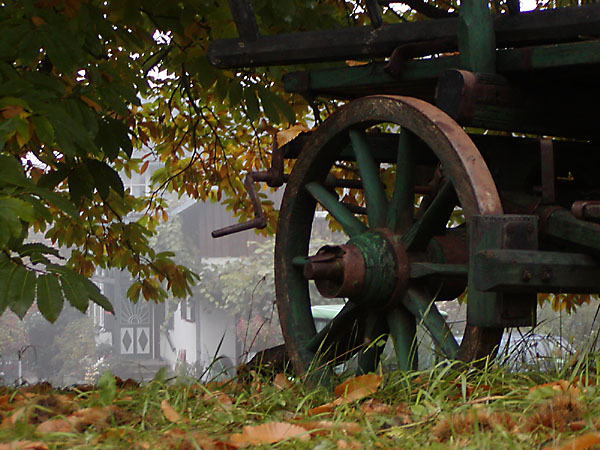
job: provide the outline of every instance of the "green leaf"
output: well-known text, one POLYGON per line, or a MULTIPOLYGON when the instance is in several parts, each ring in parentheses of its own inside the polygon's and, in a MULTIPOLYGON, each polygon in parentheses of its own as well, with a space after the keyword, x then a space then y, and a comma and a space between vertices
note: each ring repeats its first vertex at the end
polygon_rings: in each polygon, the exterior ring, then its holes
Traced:
POLYGON ((0 149, 2 149, 12 133, 16 131, 19 125, 19 118, 15 116, 9 119, 0 121, 0 149))
POLYGON ((191 75, 196 77, 199 82, 204 89, 209 89, 214 84, 216 76, 215 69, 209 62, 206 56, 202 54, 197 56, 190 54, 186 63, 186 68, 191 75))
POLYGON ((66 178, 72 169, 72 166, 64 163, 59 163, 56 169, 43 174, 39 179, 36 186, 52 190, 62 181, 66 178))
POLYGON ((8 303, 11 310, 22 320, 35 300, 35 295, 37 276, 35 272, 27 269, 20 265, 19 267, 9 282, 8 295, 8 303))
POLYGON ((63 268, 67 270, 61 275, 61 283, 63 290, 65 296, 71 305, 83 313, 86 312, 89 305, 89 297, 85 288, 73 271, 67 268, 63 268))
POLYGON ((285 117, 289 124, 294 124, 296 121, 296 115, 293 109, 290 104, 275 93, 272 93, 272 99, 275 104, 277 108, 283 115, 285 117))
POLYGON ((237 107, 241 104, 243 96, 243 90, 242 86, 238 83, 232 83, 229 90, 229 102, 231 106, 237 107))
POLYGON ((73 204, 61 195, 44 188, 38 187, 28 189, 33 193, 37 195, 41 198, 52 204, 60 209, 75 219, 79 219, 79 213, 73 204))
POLYGON ((116 159, 121 149, 126 153, 128 157, 132 156, 133 148, 126 124, 121 121, 107 117, 102 119, 99 124, 99 130, 96 137, 96 143, 102 150, 106 157, 112 160, 116 159))
POLYGON ((17 159, 11 156, 0 155, 0 184, 9 184, 22 187, 27 187, 33 184, 29 181, 26 177, 22 166, 17 159))
POLYGON ((34 127, 35 132, 41 142, 47 145, 53 145, 55 138, 54 133, 54 129, 48 119, 42 116, 36 115, 31 115, 30 119, 34 127))
POLYGON ((74 204, 79 204, 83 198, 91 199, 93 196, 93 191, 92 176, 84 165, 78 165, 75 169, 71 171, 68 177, 68 186, 71 199, 74 204))
POLYGON ((10 278, 10 275, 14 269, 15 263, 12 262, 4 253, 0 253, 0 314, 2 314, 8 305, 8 286, 10 278))
POLYGON ((114 400, 116 396, 116 380, 114 376, 107 369, 103 374, 98 381, 98 395, 100 402, 104 405, 110 405, 114 400))
POLYGON ((104 200, 108 198, 110 191, 111 186, 117 194, 122 197, 124 196, 124 186, 120 177, 116 171, 103 162, 92 159, 88 159, 84 161, 94 179, 96 187, 99 193, 104 200))
POLYGON ((35 213, 34 208, 32 204, 26 201, 16 198, 0 198, 0 209, 8 209, 12 211, 18 218, 26 222, 33 222, 35 219, 35 213))
POLYGON ((54 323, 62 310, 64 302, 62 290, 59 284, 57 275, 52 274, 46 274, 38 277, 36 285, 37 285, 37 302, 39 310, 45 319, 52 323, 54 323))
POLYGON ((250 120, 253 122, 258 119, 259 112, 259 108, 258 101, 255 90, 251 88, 245 88, 244 91, 244 98, 246 107, 246 111, 250 120))
POLYGON ((91 281, 81 275, 74 272, 79 280, 83 285, 90 299, 100 306, 105 310, 110 312, 114 314, 114 309, 107 297, 103 295, 98 287, 91 281))
POLYGON ((258 88, 258 92, 264 112, 267 117, 272 123, 276 124, 280 123, 279 114, 272 100, 272 95, 268 89, 264 88, 258 88))

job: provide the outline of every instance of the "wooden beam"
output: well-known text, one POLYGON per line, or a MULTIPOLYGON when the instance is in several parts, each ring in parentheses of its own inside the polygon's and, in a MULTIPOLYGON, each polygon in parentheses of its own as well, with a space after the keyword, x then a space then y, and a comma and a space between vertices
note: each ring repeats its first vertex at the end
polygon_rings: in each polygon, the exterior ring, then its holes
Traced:
MULTIPOLYGON (((432 40, 442 42, 456 38, 458 30, 458 18, 449 18, 418 22, 413 22, 394 24, 386 24, 375 30, 371 26, 347 28, 336 30, 323 30, 258 37, 254 42, 248 42, 243 39, 226 39, 213 42, 208 50, 208 57, 212 64, 221 68, 247 67, 341 61, 352 59, 371 59, 389 56, 398 46, 432 40)), ((591 4, 582 6, 535 11, 513 15, 504 14, 494 19, 494 28, 497 46, 502 48, 538 44, 545 44, 580 40, 581 36, 596 37, 600 36, 600 4, 591 4)), ((428 49, 428 54, 438 53, 428 49)))
POLYGON ((240 37, 242 41, 256 41, 259 36, 258 28, 253 10, 249 0, 228 0, 229 6, 240 37))

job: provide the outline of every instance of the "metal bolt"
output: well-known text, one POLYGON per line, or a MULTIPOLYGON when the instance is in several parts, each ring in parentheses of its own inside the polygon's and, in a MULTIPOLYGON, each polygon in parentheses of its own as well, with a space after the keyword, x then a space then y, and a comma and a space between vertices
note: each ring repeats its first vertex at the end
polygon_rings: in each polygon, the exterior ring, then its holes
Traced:
POLYGON ((544 270, 542 277, 542 281, 547 282, 548 282, 552 279, 553 275, 551 270, 546 270, 545 272, 544 270))
POLYGON ((532 279, 532 275, 531 271, 528 270, 524 270, 521 277, 523 281, 529 281, 532 279))

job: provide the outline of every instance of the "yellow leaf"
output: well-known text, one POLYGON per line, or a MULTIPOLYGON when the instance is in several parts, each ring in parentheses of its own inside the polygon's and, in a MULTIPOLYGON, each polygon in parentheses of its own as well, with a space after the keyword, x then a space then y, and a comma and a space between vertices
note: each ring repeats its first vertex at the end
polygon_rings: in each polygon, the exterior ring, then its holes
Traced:
POLYGON ((181 417, 168 402, 165 398, 161 402, 161 409, 166 419, 173 423, 179 422, 183 419, 181 417))
POLYGON ((275 138, 278 149, 279 148, 292 141, 299 135, 304 132, 311 132, 308 128, 302 125, 295 125, 287 129, 280 131, 276 134, 275 138))
POLYGON ((285 440, 294 438, 298 438, 302 440, 307 440, 311 437, 303 427, 283 422, 273 422, 255 426, 244 426, 241 433, 230 435, 227 444, 236 448, 245 447, 253 445, 258 445, 271 444, 285 440))

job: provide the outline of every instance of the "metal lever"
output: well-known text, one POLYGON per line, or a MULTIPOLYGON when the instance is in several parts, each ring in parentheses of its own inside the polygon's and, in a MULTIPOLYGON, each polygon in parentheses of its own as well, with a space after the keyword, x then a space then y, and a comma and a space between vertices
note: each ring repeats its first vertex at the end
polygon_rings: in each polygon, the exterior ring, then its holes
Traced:
POLYGON ((259 197, 253 182, 260 181, 265 182, 271 187, 279 187, 287 181, 288 176, 283 173, 284 150, 279 148, 273 148, 271 167, 267 172, 250 172, 246 177, 243 184, 251 200, 254 213, 254 219, 244 223, 236 224, 215 230, 211 232, 212 237, 216 238, 247 230, 254 228, 261 229, 266 227, 267 223, 266 217, 262 210, 259 197))
POLYGON ((213 238, 216 238, 243 231, 254 228, 260 229, 265 228, 267 223, 266 218, 262 210, 259 198, 256 190, 254 186, 254 174, 261 174, 261 172, 251 172, 246 177, 243 183, 252 203, 255 218, 247 222, 236 224, 212 231, 211 234, 213 238))

